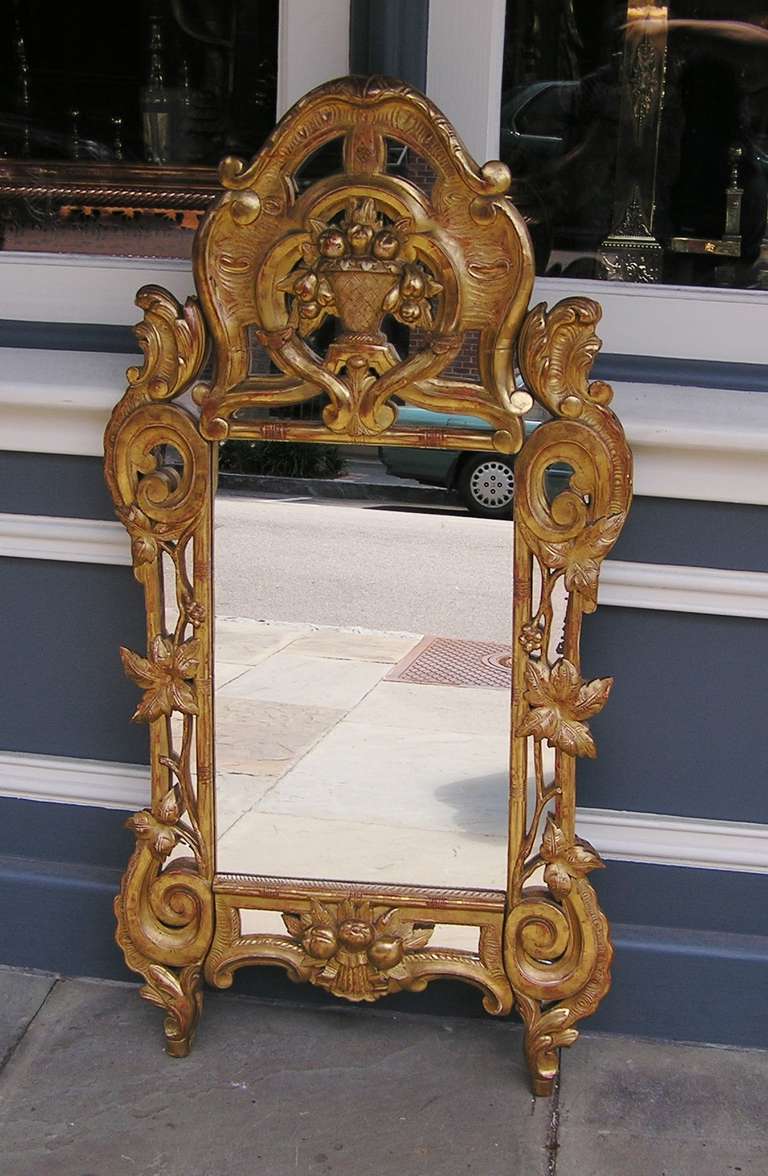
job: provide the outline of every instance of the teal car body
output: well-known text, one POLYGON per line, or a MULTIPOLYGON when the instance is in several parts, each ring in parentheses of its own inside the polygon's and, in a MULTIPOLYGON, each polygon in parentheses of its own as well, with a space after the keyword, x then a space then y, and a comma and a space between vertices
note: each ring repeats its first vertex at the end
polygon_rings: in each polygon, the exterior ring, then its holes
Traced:
MULTIPOLYGON (((467 490, 463 484, 462 473, 470 462, 476 462, 479 456, 504 461, 514 468, 514 456, 503 457, 490 449, 484 454, 480 451, 446 450, 391 446, 379 448, 380 460, 391 475, 416 480, 428 485, 444 487, 449 490, 467 490)), ((398 423, 409 427, 453 430, 464 429, 481 430, 491 434, 494 428, 486 421, 469 415, 443 414, 406 405, 398 406, 398 423)), ((567 467, 554 467, 550 476, 554 493, 563 488, 571 472, 567 467)), ((542 423, 543 418, 524 419, 526 438, 542 423)), ((466 503, 472 509, 471 503, 466 503)))

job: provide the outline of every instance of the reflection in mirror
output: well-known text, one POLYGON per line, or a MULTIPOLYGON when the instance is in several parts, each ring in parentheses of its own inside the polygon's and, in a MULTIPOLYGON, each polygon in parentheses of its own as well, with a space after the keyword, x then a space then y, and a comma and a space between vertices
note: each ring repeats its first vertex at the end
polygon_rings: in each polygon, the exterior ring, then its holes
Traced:
MULTIPOLYGON (((223 475, 215 509, 217 869, 225 873, 334 879, 437 887, 504 890, 506 883, 513 525, 509 519, 473 517, 447 491, 422 486, 416 479, 458 484, 463 463, 480 455, 398 448, 383 452, 387 466, 369 452, 333 451, 344 460, 343 482, 374 484, 373 498, 271 496, 236 489, 223 475)), ((317 461, 317 447, 272 446, 273 450, 301 449, 303 461, 317 461)))

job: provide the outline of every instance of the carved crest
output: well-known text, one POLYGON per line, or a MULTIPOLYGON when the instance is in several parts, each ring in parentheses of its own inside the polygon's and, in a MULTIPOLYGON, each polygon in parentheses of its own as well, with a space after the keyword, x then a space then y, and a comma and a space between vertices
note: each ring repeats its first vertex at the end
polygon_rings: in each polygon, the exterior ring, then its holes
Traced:
MULTIPOLYGON (((495 427, 485 446, 516 453, 523 440, 520 417, 532 404, 529 394, 516 388, 511 346, 527 307, 532 275, 530 244, 522 221, 505 196, 511 177, 502 163, 477 168, 442 115, 421 95, 394 80, 350 78, 318 88, 297 104, 276 129, 268 146, 247 168, 241 160, 225 159, 219 171, 226 193, 206 217, 194 256, 198 291, 213 332, 217 359, 215 379, 199 392, 203 433, 213 439, 238 435, 237 413, 248 407, 290 405, 325 393, 329 402, 322 419, 329 440, 381 440, 384 433, 399 435, 394 395, 418 406, 479 416, 495 427), (387 170, 386 140, 395 138, 425 160, 436 178, 431 191, 387 170), (299 192, 299 171, 315 152, 335 139, 342 143, 343 169, 299 192), (447 377, 445 371, 460 350, 469 329, 481 332, 480 382, 447 377), (246 335, 253 328, 281 376, 249 376, 246 335), (415 331, 407 354, 401 354, 381 328, 386 315, 415 331), (315 350, 312 337, 329 317, 337 320, 335 337, 322 354, 315 350)), ((317 440, 316 430, 292 421, 288 439, 317 440)))

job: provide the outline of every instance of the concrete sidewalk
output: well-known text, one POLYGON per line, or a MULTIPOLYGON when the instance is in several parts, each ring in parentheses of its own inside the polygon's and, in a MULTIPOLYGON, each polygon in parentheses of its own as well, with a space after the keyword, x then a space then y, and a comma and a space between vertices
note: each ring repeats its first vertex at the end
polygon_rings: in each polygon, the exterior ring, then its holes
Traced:
POLYGON ((560 1087, 550 1100, 532 1100, 521 1056, 521 1034, 514 1022, 393 1013, 383 1003, 374 1009, 277 1005, 225 993, 208 994, 198 1039, 189 1059, 173 1060, 161 1051, 160 1014, 144 1002, 133 985, 76 980, 0 968, 0 1171, 8 1176, 448 1176, 765 1176, 768 1145, 765 1099, 768 1053, 585 1035, 571 1051, 564 1051, 560 1087))

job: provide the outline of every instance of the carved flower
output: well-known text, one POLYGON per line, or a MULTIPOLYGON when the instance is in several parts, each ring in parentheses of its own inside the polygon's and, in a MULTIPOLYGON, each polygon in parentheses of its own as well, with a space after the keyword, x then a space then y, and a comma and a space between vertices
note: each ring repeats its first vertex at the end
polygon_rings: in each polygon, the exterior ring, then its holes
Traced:
POLYGON ((542 543, 542 555, 552 569, 565 569, 564 579, 566 588, 581 593, 590 604, 596 605, 599 573, 601 561, 614 545, 620 533, 626 516, 621 512, 600 519, 586 528, 572 540, 562 543, 542 543))
POLYGON ((346 899, 333 908, 312 899, 310 910, 299 915, 287 913, 282 916, 289 932, 304 950, 304 966, 311 969, 310 979, 334 994, 352 1000, 373 1000, 388 988, 387 972, 393 974, 395 979, 403 979, 407 973, 398 974, 406 952, 424 946, 432 935, 433 927, 414 928, 412 924, 400 924, 397 910, 388 910, 374 919, 370 902, 346 899))
POLYGON ((152 532, 151 524, 147 516, 137 506, 132 506, 123 519, 131 537, 131 548, 133 564, 137 566, 155 561, 158 553, 158 543, 152 532))
POLYGON ((206 611, 205 607, 202 603, 193 600, 187 608, 186 613, 188 619, 193 627, 198 627, 204 623, 206 618, 206 611))
POLYGON ((532 621, 522 627, 519 639, 520 644, 527 653, 531 654, 541 649, 543 641, 543 634, 538 622, 532 621))
POLYGON ((178 836, 172 827, 163 823, 155 817, 147 810, 142 810, 133 814, 126 822, 126 826, 133 831, 138 841, 148 845, 153 855, 162 860, 168 856, 178 843, 178 836))
POLYGON ((164 715, 170 715, 174 710, 195 716, 198 712, 194 686, 191 681, 197 674, 199 662, 199 648, 197 639, 192 639, 175 646, 169 638, 159 634, 153 640, 148 660, 122 646, 120 652, 126 675, 137 685, 145 691, 133 716, 133 720, 150 722, 164 715))
POLYGON ((587 841, 577 837, 569 845, 561 828, 550 814, 548 817, 540 849, 540 856, 545 863, 544 880, 555 897, 561 898, 571 892, 573 879, 583 877, 593 869, 605 867, 599 855, 587 841))
POLYGON ((524 696, 531 708, 519 728, 518 735, 547 740, 550 745, 568 754, 595 758, 596 749, 593 739, 584 721, 600 712, 606 703, 613 682, 612 678, 596 679, 587 683, 582 680, 575 666, 562 657, 551 670, 544 664, 533 662, 527 663, 525 675, 527 687, 524 696))

